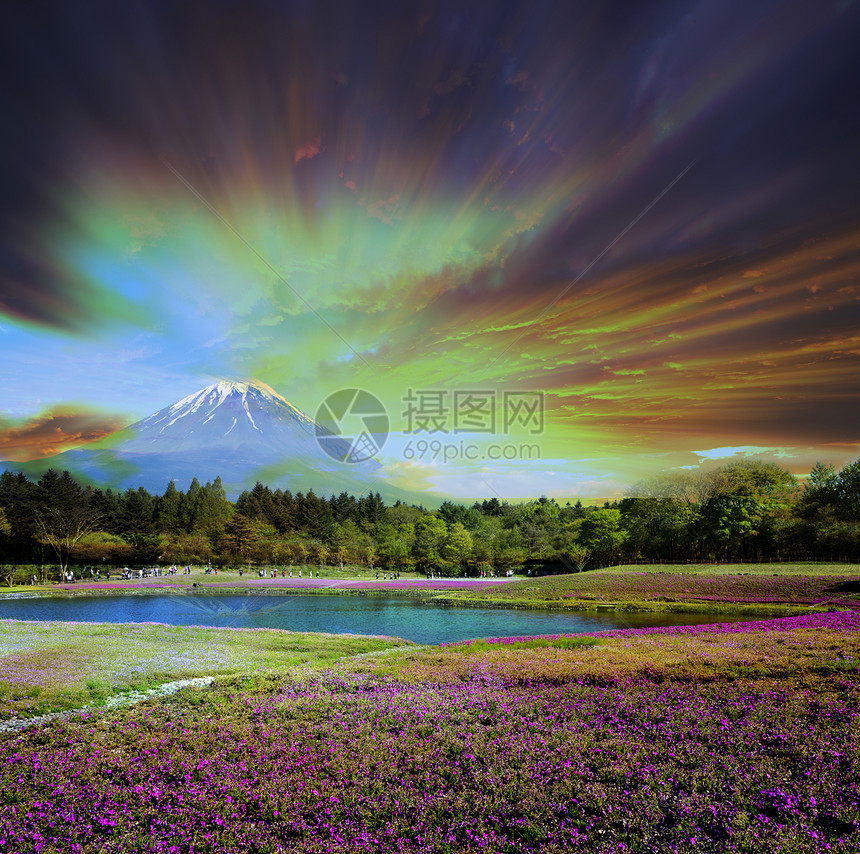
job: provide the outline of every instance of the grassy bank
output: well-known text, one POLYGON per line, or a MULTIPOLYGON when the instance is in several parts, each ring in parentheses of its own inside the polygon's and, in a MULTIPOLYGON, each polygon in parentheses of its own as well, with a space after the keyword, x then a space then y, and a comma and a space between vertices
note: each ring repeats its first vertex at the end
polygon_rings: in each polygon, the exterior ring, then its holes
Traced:
POLYGON ((96 852, 144 851, 201 852, 547 852, 734 852, 803 854, 825 850, 846 854, 860 850, 860 749, 856 735, 860 716, 860 616, 836 613, 749 625, 613 632, 596 638, 532 638, 403 650, 342 660, 322 670, 269 672, 254 679, 230 678, 205 691, 186 690, 168 699, 109 714, 88 714, 0 739, 0 843, 9 851, 96 852))
POLYGON ((574 574, 521 579, 510 584, 477 591, 459 591, 437 597, 435 601, 453 605, 491 607, 531 608, 559 610, 594 610, 604 608, 644 611, 754 613, 785 614, 831 609, 860 608, 860 566, 829 564, 760 564, 715 566, 621 566, 574 574))
POLYGON ((213 675, 218 676, 241 673, 247 676, 287 668, 316 667, 329 664, 341 657, 390 648, 408 643, 394 638, 300 633, 263 629, 223 629, 152 624, 53 623, 1 620, 0 625, 0 719, 25 718, 53 711, 103 704, 108 697, 185 678, 213 675))
POLYGON ((775 575, 806 576, 811 577, 824 576, 855 577, 860 576, 860 564, 821 562, 804 562, 800 563, 780 562, 760 563, 708 564, 626 564, 604 568, 599 571, 607 573, 623 575, 640 572, 693 576, 698 575, 715 577, 741 575, 775 575))

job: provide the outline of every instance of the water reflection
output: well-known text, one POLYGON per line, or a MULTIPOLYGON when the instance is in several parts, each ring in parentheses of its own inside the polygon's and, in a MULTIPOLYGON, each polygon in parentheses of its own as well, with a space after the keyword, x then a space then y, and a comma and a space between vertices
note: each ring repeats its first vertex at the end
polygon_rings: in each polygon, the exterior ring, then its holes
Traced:
POLYGON ((607 611, 567 613, 521 610, 439 607, 403 599, 352 596, 162 595, 148 596, 82 596, 55 598, 0 599, 0 618, 49 621, 138 622, 157 622, 175 625, 204 625, 229 628, 274 628, 295 631, 390 635, 425 644, 433 644, 473 638, 591 632, 611 629, 724 622, 762 617, 739 618, 718 614, 623 613, 607 611))

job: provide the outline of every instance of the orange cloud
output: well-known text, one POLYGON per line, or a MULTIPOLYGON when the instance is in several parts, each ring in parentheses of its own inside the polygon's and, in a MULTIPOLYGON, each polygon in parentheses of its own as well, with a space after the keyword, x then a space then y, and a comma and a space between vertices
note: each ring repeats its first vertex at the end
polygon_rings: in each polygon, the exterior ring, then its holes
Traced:
POLYGON ((318 137, 296 148, 294 154, 294 163, 297 164, 304 159, 311 159, 320 154, 322 148, 321 137, 318 137))
POLYGON ((73 412, 57 409, 35 416, 23 423, 0 422, 0 459, 19 462, 51 456, 76 446, 100 439, 124 427, 126 422, 118 416, 73 412))

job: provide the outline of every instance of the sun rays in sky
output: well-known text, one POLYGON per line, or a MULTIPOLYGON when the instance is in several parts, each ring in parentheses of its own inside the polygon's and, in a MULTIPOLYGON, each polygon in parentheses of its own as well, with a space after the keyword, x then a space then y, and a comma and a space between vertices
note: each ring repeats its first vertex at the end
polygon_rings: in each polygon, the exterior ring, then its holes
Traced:
POLYGON ((3 141, 0 294, 0 459, 21 460, 48 455, 106 434, 219 379, 260 379, 312 417, 326 395, 344 386, 366 388, 386 404, 394 433, 381 456, 383 476, 402 486, 461 497, 612 498, 648 474, 744 454, 768 457, 802 475, 818 458, 844 463, 859 455, 860 235, 857 199, 856 4, 703 3, 340 4, 193 2, 174 9, 160 4, 46 3, 7 10, 3 37, 12 130, 3 141), (454 433, 454 411, 431 440, 540 446, 539 459, 405 459, 407 395, 416 390, 491 394, 500 408, 505 391, 541 392, 544 414, 539 435, 526 426, 475 434, 454 433))

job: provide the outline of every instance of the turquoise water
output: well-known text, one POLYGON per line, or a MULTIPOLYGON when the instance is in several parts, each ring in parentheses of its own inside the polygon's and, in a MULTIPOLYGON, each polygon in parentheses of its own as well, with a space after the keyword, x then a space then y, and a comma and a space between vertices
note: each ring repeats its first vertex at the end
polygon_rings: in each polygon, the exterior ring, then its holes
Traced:
POLYGON ((178 595, 84 596, 47 598, 0 599, 0 618, 45 621, 143 622, 240 628, 274 628, 292 631, 346 633, 397 636, 425 645, 473 638, 590 632, 614 629, 736 621, 741 618, 715 614, 622 613, 609 611, 565 613, 543 611, 440 607, 397 598, 316 595, 310 596, 200 595, 178 595))

